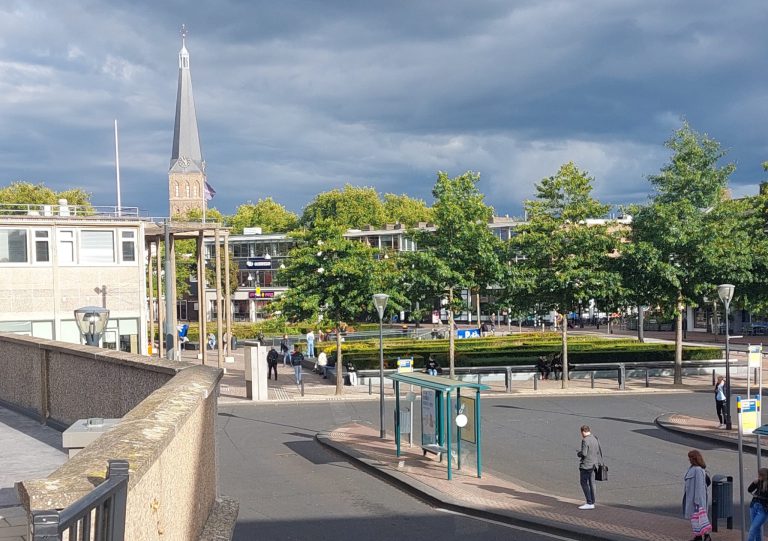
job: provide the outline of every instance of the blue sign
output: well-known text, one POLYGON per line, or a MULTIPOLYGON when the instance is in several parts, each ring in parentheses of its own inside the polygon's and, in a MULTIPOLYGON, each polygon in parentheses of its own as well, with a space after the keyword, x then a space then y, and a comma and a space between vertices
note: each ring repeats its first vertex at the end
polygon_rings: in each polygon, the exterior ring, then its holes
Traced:
POLYGON ((479 338, 481 335, 480 329, 468 329, 464 330, 457 330, 457 337, 462 339, 465 338, 479 338))

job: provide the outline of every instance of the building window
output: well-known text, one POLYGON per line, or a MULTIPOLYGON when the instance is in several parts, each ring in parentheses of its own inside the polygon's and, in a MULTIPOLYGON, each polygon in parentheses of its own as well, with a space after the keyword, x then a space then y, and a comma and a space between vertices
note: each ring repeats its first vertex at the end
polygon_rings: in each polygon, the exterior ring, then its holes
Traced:
POLYGON ((190 187, 190 186, 188 182, 186 182, 185 185, 186 198, 190 198, 190 192, 191 194, 190 187))
POLYGON ((112 231, 84 230, 80 234, 80 259, 81 263, 114 263, 115 259, 114 254, 114 236, 112 231))
POLYGON ((199 188, 197 183, 195 182, 193 186, 194 198, 198 198, 199 197, 198 193, 199 188))
POLYGON ((136 262, 136 252, 135 231, 121 231, 121 244, 122 262, 136 262))
POLYGON ((35 242, 35 262, 40 263, 46 263, 50 262, 50 254, 49 231, 45 230, 34 230, 35 242))
POLYGON ((174 182, 175 197, 178 198, 179 196, 179 186, 177 182, 175 184, 174 182))
POLYGON ((24 263, 28 262, 27 245, 27 231, 24 229, 0 229, 0 263, 24 263))
POLYGON ((71 230, 61 230, 57 232, 58 242, 58 260, 59 264, 73 264, 75 261, 75 253, 74 232, 71 230))

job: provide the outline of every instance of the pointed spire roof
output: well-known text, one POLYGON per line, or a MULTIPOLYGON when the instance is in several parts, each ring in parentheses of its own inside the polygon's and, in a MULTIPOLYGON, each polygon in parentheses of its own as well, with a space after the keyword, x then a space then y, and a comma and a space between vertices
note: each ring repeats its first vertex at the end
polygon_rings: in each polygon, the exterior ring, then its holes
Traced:
POLYGON ((203 172, 205 166, 202 156, 192 88, 189 55, 186 45, 187 28, 182 24, 181 34, 182 38, 182 45, 179 55, 179 72, 172 154, 170 165, 171 170, 177 167, 188 171, 196 168, 203 172))

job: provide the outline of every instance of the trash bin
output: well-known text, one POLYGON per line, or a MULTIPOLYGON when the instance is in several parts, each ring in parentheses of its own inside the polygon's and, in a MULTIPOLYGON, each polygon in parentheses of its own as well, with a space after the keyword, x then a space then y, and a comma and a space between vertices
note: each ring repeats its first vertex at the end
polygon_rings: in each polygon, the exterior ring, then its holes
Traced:
POLYGON ((231 343, 231 350, 237 350, 238 345, 238 341, 236 336, 232 336, 231 343))
POLYGON ((714 475, 712 479, 712 521, 713 531, 717 531, 718 525, 718 519, 726 519, 726 525, 727 529, 733 529, 733 476, 714 475))

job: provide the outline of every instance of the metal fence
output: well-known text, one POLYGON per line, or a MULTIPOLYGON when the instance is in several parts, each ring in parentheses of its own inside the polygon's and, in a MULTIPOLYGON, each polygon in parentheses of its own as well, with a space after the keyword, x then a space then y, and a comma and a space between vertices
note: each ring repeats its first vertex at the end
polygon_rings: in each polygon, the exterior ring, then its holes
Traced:
POLYGON ((31 522, 31 541, 47 541, 62 540, 66 531, 68 541, 125 541, 125 527, 127 492, 129 476, 129 463, 124 460, 110 460, 106 480, 85 496, 63 510, 33 511, 31 522))

